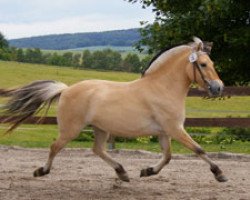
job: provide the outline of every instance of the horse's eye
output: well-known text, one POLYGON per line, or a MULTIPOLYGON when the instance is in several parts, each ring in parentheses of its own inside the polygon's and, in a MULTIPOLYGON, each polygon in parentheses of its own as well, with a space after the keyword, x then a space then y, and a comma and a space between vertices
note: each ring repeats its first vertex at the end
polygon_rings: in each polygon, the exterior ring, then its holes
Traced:
POLYGON ((202 67, 206 67, 207 66, 206 63, 201 63, 200 66, 202 67))

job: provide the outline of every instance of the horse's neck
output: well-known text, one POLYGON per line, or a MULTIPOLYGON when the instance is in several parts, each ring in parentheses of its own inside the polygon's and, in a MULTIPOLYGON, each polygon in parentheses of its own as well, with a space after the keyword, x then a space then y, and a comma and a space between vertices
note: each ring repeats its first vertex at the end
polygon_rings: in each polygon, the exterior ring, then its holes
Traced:
POLYGON ((187 94, 191 82, 188 77, 186 68, 189 63, 187 58, 190 51, 186 51, 171 57, 169 57, 164 60, 164 58, 160 58, 161 60, 157 62, 157 59, 150 68, 152 67, 156 69, 157 70, 151 71, 152 72, 146 74, 145 78, 151 79, 149 80, 152 84, 153 82, 161 87, 163 91, 161 92, 167 92, 177 96, 177 98, 182 99, 184 100, 187 94))

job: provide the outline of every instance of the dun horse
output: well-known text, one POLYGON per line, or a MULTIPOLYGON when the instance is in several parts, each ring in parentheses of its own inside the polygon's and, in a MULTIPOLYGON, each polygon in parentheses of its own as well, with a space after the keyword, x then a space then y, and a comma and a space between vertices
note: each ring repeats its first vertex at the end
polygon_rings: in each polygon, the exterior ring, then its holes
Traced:
POLYGON ((58 99, 58 110, 57 117, 59 129, 59 137, 51 146, 49 156, 46 165, 34 171, 34 177, 43 176, 50 173, 51 166, 54 159, 58 152, 69 142, 77 137, 79 133, 85 126, 89 125, 93 126, 95 138, 93 148, 94 153, 98 155, 112 167, 113 167, 121 181, 129 181, 128 175, 122 165, 109 156, 105 150, 105 145, 109 135, 128 137, 158 135, 163 154, 162 159, 154 166, 146 168, 141 170, 140 176, 143 177, 154 175, 159 173, 163 167, 169 163, 171 159, 171 139, 175 139, 186 147, 194 152, 208 164, 217 181, 223 182, 227 180, 222 171, 206 154, 202 149, 188 134, 184 129, 185 113, 185 100, 191 83, 195 82, 213 96, 220 96, 223 89, 223 84, 215 71, 213 63, 209 57, 210 46, 203 42, 198 38, 194 38, 194 42, 167 50, 154 58, 148 68, 140 79, 130 82, 115 82, 100 80, 88 80, 77 83, 69 87, 61 82, 51 81, 36 81, 30 84, 20 88, 10 90, 0 89, 0 96, 4 96, 10 98, 4 108, 7 114, 15 117, 12 125, 6 132, 12 131, 26 119, 33 115, 43 107, 47 105, 49 107, 53 100, 58 99))

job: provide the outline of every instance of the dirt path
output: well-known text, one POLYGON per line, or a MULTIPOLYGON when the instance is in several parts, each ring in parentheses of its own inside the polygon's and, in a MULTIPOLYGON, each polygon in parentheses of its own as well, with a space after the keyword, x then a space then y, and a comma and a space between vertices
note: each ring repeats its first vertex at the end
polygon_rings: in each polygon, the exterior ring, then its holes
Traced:
POLYGON ((32 178, 32 172, 38 167, 42 166, 47 158, 48 150, 11 148, 0 147, 0 200, 7 200, 81 200, 90 199, 97 200, 101 199, 124 200, 159 200, 163 199, 176 200, 197 200, 250 200, 250 156, 227 156, 227 159, 222 159, 214 158, 224 171, 230 180, 229 182, 221 183, 216 182, 209 170, 208 166, 202 161, 194 157, 175 156, 168 166, 158 175, 146 178, 138 178, 141 168, 152 165, 158 161, 160 155, 138 151, 122 151, 119 153, 113 151, 112 156, 122 163, 127 170, 131 180, 129 183, 122 183, 116 179, 116 175, 112 169, 98 157, 92 154, 91 150, 65 150, 59 154, 55 161, 51 174, 41 178, 32 178))

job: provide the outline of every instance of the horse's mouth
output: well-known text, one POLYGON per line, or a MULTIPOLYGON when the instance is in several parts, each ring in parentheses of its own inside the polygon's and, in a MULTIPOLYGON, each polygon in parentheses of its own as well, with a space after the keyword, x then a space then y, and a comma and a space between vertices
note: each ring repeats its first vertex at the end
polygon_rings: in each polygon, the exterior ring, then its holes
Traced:
POLYGON ((210 80, 209 82, 208 80, 208 85, 207 87, 208 93, 210 97, 217 97, 221 96, 223 91, 224 87, 223 83, 219 80, 210 80))

